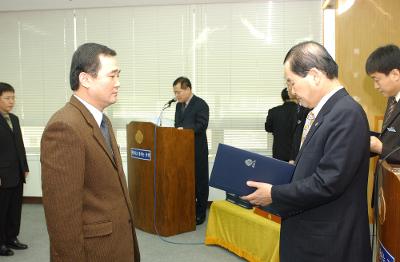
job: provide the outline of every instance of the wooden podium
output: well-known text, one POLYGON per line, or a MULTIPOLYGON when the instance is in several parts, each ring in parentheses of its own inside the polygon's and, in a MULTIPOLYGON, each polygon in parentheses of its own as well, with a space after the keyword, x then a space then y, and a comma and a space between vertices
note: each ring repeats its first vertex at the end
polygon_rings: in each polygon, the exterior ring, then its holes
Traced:
POLYGON ((379 178, 378 203, 378 219, 377 223, 378 227, 378 240, 377 247, 378 261, 394 261, 387 258, 389 253, 397 262, 400 258, 400 210, 399 206, 400 202, 400 166, 396 165, 391 165, 383 161, 381 168, 382 173, 379 178))
POLYGON ((194 134, 192 130, 180 130, 169 127, 159 127, 149 122, 132 122, 127 125, 128 174, 128 183, 135 219, 135 226, 143 231, 164 236, 171 236, 181 233, 195 230, 195 199, 194 168, 194 134))

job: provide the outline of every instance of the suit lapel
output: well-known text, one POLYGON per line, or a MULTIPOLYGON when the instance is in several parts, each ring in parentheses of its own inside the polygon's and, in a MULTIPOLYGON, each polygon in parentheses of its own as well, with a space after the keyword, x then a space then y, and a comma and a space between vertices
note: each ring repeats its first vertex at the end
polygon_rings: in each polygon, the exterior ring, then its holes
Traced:
POLYGON ((73 96, 71 96, 70 103, 80 111, 85 119, 87 124, 92 128, 93 136, 98 143, 101 147, 107 154, 109 158, 112 162, 115 167, 117 168, 114 158, 111 152, 109 151, 103 136, 101 132, 100 128, 97 123, 93 116, 90 112, 78 99, 73 96))
POLYGON ((306 138, 302 145, 298 154, 295 162, 297 163, 297 162, 301 155, 303 151, 303 150, 307 145, 318 128, 322 125, 325 115, 330 112, 330 111, 336 103, 338 101, 343 97, 348 95, 347 91, 343 88, 339 90, 331 97, 328 100, 323 106, 317 116, 311 128, 308 133, 306 138))
POLYGON ((189 113, 192 109, 196 101, 196 97, 194 94, 192 98, 189 102, 189 103, 186 108, 184 112, 184 114, 185 114, 189 113))
POLYGON ((116 139, 112 126, 111 122, 109 120, 107 116, 106 118, 109 128, 109 132, 111 141, 112 149, 114 153, 114 162, 113 162, 117 169, 118 177, 121 185, 124 192, 125 197, 131 216, 132 222, 134 218, 132 207, 129 201, 129 191, 126 183, 126 179, 122 164, 122 161, 120 153, 116 139))
MULTIPOLYGON (((10 127, 5 119, 1 113, 0 115, 0 125, 3 125, 4 127, 5 128, 11 132, 12 134, 13 132, 13 131, 10 127)), ((12 123, 14 127, 15 126, 14 122, 11 119, 12 123)), ((11 116, 10 114, 10 120, 11 118, 11 116)))

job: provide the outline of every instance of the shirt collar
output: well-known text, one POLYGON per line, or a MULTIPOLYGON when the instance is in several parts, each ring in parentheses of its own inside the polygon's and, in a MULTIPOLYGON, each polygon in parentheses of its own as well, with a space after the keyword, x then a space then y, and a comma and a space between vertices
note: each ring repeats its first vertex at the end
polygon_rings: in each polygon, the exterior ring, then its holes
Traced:
POLYGON ((396 102, 399 102, 400 98, 400 92, 398 92, 395 97, 396 102))
POLYGON ((87 102, 75 94, 74 95, 89 111, 93 116, 96 121, 96 122, 100 128, 100 126, 103 118, 103 113, 96 108, 92 105, 87 102))
POLYGON ((343 88, 344 88, 343 86, 339 86, 335 88, 334 89, 324 96, 322 98, 318 103, 316 107, 313 108, 311 112, 313 112, 315 119, 322 108, 329 99, 330 98, 338 91, 343 88))

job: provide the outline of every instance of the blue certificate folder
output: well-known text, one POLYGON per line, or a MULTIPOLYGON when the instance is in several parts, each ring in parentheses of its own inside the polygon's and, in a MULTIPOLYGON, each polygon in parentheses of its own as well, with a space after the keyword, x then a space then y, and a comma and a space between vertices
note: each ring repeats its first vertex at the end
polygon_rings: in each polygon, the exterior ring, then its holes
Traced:
POLYGON ((255 188, 247 186, 246 183, 249 180, 269 183, 273 185, 277 185, 290 183, 291 181, 295 166, 286 162, 247 151, 223 144, 219 144, 213 168, 211 173, 209 185, 211 186, 239 196, 245 196, 255 191, 255 188))

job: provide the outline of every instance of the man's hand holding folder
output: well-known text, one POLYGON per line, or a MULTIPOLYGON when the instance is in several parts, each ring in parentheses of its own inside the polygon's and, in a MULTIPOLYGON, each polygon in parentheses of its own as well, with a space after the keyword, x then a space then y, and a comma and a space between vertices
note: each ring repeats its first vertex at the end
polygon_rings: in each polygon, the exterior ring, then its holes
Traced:
POLYGON ((271 192, 272 185, 267 183, 257 182, 251 181, 247 181, 247 186, 258 188, 254 192, 246 196, 244 196, 240 197, 244 200, 248 201, 252 204, 258 206, 264 206, 268 205, 272 203, 271 192))

